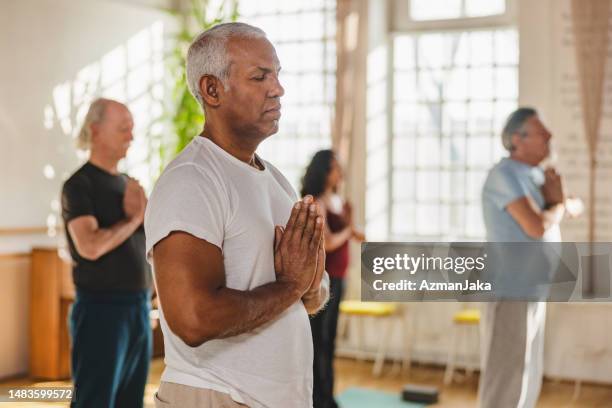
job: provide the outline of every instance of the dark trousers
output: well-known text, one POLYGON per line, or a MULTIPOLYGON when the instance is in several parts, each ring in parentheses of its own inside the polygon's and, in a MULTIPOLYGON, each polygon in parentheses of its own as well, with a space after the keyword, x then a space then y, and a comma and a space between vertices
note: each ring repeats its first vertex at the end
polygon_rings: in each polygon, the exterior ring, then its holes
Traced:
POLYGON ((149 319, 150 301, 150 292, 99 294, 88 293, 78 290, 75 302, 72 307, 69 323, 72 340, 72 375, 75 389, 71 407, 103 408, 136 408, 143 407, 143 399, 152 350, 152 337, 149 319))
POLYGON ((334 377, 333 363, 335 351, 335 343, 340 301, 343 293, 344 283, 344 279, 331 277, 330 280, 330 299, 326 307, 310 320, 313 339, 314 356, 313 365, 313 408, 335 408, 339 407, 333 397, 334 377))

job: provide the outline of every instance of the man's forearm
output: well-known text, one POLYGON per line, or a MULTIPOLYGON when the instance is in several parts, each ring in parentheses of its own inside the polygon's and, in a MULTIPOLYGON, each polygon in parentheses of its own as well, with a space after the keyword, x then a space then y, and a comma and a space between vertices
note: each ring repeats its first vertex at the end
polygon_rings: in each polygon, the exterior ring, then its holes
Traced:
POLYGON ((108 228, 100 228, 94 232, 91 238, 92 242, 90 244, 92 247, 96 259, 113 250, 127 240, 136 230, 141 224, 131 219, 125 219, 115 224, 108 228))
POLYGON ((300 293, 294 288, 280 282, 272 282, 248 291, 242 291, 224 287, 220 288, 214 293, 204 298, 198 303, 197 318, 200 328, 198 336, 200 344, 208 340, 231 337, 248 332, 276 318, 300 298, 300 293))

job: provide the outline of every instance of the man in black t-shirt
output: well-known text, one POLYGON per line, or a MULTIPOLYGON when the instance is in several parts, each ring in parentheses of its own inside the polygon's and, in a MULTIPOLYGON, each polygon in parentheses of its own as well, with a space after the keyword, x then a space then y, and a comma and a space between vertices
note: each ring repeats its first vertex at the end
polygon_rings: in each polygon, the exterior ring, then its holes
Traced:
POLYGON ((151 330, 149 321, 151 274, 145 255, 145 237, 142 225, 146 203, 144 191, 137 181, 118 171, 117 164, 126 154, 132 139, 133 119, 126 105, 107 99, 97 99, 90 107, 78 139, 79 147, 90 150, 90 159, 65 182, 62 191, 62 213, 73 263, 73 277, 76 288, 76 298, 70 314, 70 329, 72 340, 72 373, 75 391, 71 407, 143 407, 143 399, 151 353, 151 330))

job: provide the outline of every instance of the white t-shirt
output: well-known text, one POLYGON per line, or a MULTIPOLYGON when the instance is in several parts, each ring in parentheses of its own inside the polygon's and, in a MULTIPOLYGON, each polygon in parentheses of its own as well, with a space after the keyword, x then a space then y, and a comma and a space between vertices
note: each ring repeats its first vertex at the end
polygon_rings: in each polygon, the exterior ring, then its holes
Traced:
MULTIPOLYGON (((157 182, 148 203, 145 217, 146 249, 151 264, 153 246, 173 231, 184 231, 219 247, 223 253, 227 287, 239 290, 250 290, 275 280, 273 256, 274 226, 286 224, 297 196, 290 184, 278 170, 262 159, 266 170, 259 170, 235 158, 205 137, 196 137, 167 167, 157 182)), ((163 302, 160 306, 160 321, 164 337, 166 369, 162 375, 163 381, 226 392, 237 402, 245 403, 252 407, 311 407, 313 350, 309 318, 302 302, 298 301, 272 321, 250 332, 228 338, 209 341, 196 348, 189 347, 169 329, 163 314, 163 302)))

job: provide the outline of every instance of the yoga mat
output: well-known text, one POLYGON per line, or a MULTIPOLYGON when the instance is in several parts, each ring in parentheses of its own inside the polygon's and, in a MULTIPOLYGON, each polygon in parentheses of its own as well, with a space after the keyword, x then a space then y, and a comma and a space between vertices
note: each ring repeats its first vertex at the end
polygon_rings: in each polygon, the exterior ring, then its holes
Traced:
POLYGON ((337 397, 336 399, 341 408, 421 408, 427 406, 424 404, 402 401, 401 399, 400 390, 396 394, 392 393, 369 389, 361 388, 349 388, 337 397))

